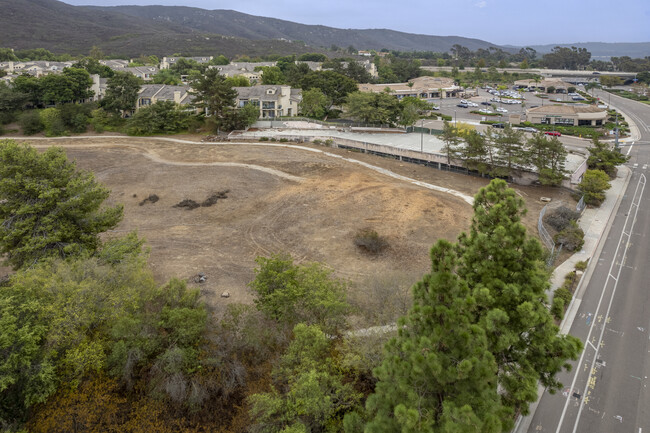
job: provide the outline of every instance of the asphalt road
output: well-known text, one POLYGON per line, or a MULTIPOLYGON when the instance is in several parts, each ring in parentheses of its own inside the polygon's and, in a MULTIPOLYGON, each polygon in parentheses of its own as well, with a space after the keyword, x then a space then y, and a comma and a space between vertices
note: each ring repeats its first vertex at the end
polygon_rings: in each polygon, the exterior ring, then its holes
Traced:
MULTIPOLYGON (((611 104, 634 120, 639 130, 640 138, 634 145, 621 148, 632 157, 628 164, 632 170, 631 178, 611 223, 611 228, 606 239, 601 240, 602 251, 593 259, 596 263, 588 283, 575 298, 579 306, 570 334, 579 337, 586 345, 578 362, 573 363, 573 372, 559 376, 565 386, 564 391, 554 395, 544 392, 527 432, 617 432, 650 433, 650 391, 648 387, 650 374, 650 186, 646 186, 646 176, 650 175, 650 106, 611 95, 611 104)), ((606 95, 600 98, 608 101, 610 96, 606 95)))

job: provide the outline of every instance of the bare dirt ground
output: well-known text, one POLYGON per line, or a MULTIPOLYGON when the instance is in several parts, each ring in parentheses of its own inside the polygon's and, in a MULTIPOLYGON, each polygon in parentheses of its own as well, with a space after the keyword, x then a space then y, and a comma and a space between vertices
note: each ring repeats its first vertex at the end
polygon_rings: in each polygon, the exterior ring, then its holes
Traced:
MULTIPOLYGON (((458 198, 410 184, 343 160, 304 150, 248 144, 199 143, 197 136, 173 137, 197 142, 192 144, 166 142, 155 138, 93 138, 53 140, 22 140, 36 146, 61 145, 80 168, 94 171, 97 179, 111 189, 110 203, 124 203, 124 219, 109 237, 135 230, 146 239, 151 250, 150 263, 155 276, 160 283, 172 277, 182 278, 199 287, 209 303, 215 306, 236 302, 250 302, 252 297, 247 285, 254 276, 255 258, 281 252, 290 253, 297 262, 320 261, 331 267, 337 276, 348 279, 356 291, 363 291, 365 282, 385 276, 389 280, 398 273, 410 285, 430 269, 428 250, 437 239, 455 240, 459 233, 470 228, 472 207, 458 198), (386 238, 391 247, 377 258, 366 255, 353 244, 354 235, 362 228, 371 228, 386 238), (172 207, 187 198, 201 203, 211 194, 229 191, 212 206, 191 209, 172 207), (199 285, 192 280, 199 273, 204 273, 208 279, 199 285), (152 193, 158 196, 159 201, 140 203, 152 193), (229 299, 219 296, 226 291, 230 293, 229 299)), ((303 145, 367 162, 405 176, 473 195, 489 181, 484 179, 446 172, 385 158, 318 146, 303 145)), ((513 185, 527 203, 529 211, 524 222, 532 235, 537 235, 536 224, 539 211, 544 205, 538 198, 545 196, 573 203, 566 190, 513 185)))

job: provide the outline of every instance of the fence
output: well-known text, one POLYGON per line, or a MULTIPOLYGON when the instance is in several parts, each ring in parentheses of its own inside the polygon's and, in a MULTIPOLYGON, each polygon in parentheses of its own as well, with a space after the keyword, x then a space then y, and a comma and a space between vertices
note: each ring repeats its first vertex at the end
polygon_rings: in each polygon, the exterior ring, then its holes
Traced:
POLYGON ((584 199, 585 196, 583 195, 580 199, 576 206, 576 210, 577 212, 582 213, 586 207, 586 205, 584 199))
POLYGON ((550 252, 546 264, 550 267, 560 253, 562 249, 563 245, 561 243, 558 248, 555 243, 545 227, 543 221, 543 219, 548 208, 548 204, 541 210, 538 222, 538 232, 542 241, 550 252))

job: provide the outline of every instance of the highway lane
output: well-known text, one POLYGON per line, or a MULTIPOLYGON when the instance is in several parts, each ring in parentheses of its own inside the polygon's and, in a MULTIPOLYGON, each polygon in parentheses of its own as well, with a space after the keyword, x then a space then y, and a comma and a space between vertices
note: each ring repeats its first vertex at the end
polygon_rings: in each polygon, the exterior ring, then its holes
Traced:
POLYGON ((612 105, 623 111, 636 122, 641 138, 631 147, 623 148, 624 153, 630 152, 631 160, 628 165, 634 167, 630 181, 613 220, 607 239, 603 239, 602 250, 596 261, 589 283, 576 298, 579 308, 570 333, 582 339, 586 347, 571 373, 559 376, 565 385, 564 391, 553 396, 547 392, 543 394, 529 428, 528 432, 619 432, 650 433, 650 392, 648 388, 650 372, 650 186, 646 186, 650 162, 650 107, 612 95, 612 105))

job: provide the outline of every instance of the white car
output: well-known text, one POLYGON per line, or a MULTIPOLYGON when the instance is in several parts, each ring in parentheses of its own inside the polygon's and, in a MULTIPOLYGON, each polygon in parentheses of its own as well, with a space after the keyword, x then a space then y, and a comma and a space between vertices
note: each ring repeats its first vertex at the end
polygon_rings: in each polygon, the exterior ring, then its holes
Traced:
POLYGON ((479 112, 483 114, 492 114, 494 113, 490 110, 486 109, 480 109, 479 112))
POLYGON ((470 101, 468 101, 467 104, 470 107, 478 107, 478 104, 470 101))
POLYGON ((509 112, 507 111, 509 110, 500 107, 496 108, 497 113, 498 112, 505 113, 509 112))
POLYGON ((463 99, 461 99, 460 102, 462 104, 468 104, 468 101, 463 99))

